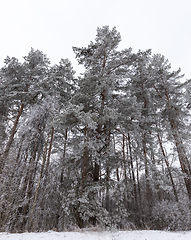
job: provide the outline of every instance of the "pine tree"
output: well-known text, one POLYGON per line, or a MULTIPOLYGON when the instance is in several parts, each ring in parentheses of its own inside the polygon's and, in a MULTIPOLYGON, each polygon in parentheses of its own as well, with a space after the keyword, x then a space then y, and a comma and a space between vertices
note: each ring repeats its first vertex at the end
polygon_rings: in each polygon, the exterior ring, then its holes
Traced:
MULTIPOLYGON (((116 51, 121 38, 115 27, 110 31, 108 26, 97 29, 97 34, 94 42, 91 42, 86 48, 73 48, 79 63, 84 65, 85 69, 84 76, 79 79, 78 85, 79 89, 75 96, 74 100, 78 103, 83 104, 83 112, 92 119, 93 130, 90 124, 84 125, 83 130, 84 138, 84 150, 82 160, 82 180, 84 187, 82 188, 87 188, 85 183, 88 178, 92 178, 92 186, 105 184, 105 209, 109 212, 111 211, 110 200, 110 188, 113 188, 111 177, 115 165, 117 160, 117 154, 114 148, 114 144, 112 138, 117 122, 117 112, 115 100, 119 95, 120 87, 123 84, 124 78, 128 76, 129 68, 132 63, 136 59, 136 55, 131 53, 131 49, 126 49, 123 51, 116 51), (101 177, 102 174, 105 177, 101 177)), ((98 213, 94 214, 90 219, 94 225, 98 220, 98 213)), ((99 194, 94 192, 93 197, 94 202, 99 201, 99 194)))
MULTIPOLYGON (((153 56, 149 50, 133 53, 131 48, 117 51, 121 38, 120 33, 114 28, 110 30, 108 26, 97 29, 96 39, 84 48, 72 47, 79 63, 85 67, 84 74, 77 78, 71 64, 68 59, 62 59, 58 64, 51 66, 46 56, 41 51, 32 49, 21 64, 16 58, 6 58, 4 67, 0 71, 0 223, 0 231, 44 231, 52 229, 62 230, 71 225, 77 225, 81 228, 97 224, 108 227, 114 226, 121 229, 128 228, 141 228, 150 227, 159 229, 169 226, 168 221, 160 221, 164 216, 164 205, 169 206, 168 219, 173 215, 175 224, 181 219, 187 221, 179 215, 185 205, 186 210, 189 204, 181 199, 185 197, 191 199, 191 171, 189 155, 189 133, 190 103, 189 88, 190 80, 183 82, 179 70, 173 72, 167 60, 159 54, 153 56), (170 150, 169 145, 175 147, 170 150), (188 91, 183 90, 186 86, 188 91)), ((191 226, 187 223, 185 229, 191 226)))

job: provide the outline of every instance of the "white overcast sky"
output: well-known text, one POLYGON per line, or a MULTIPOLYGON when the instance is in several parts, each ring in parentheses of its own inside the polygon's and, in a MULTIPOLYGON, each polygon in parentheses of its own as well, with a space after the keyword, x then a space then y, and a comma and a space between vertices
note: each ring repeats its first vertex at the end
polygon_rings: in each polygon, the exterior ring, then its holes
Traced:
POLYGON ((176 70, 180 67, 185 75, 185 79, 191 79, 191 0, 0 0, 0 67, 3 67, 3 62, 6 56, 15 57, 22 61, 22 56, 27 55, 31 47, 43 51, 48 57, 53 65, 59 62, 61 58, 69 58, 73 65, 75 70, 82 71, 77 65, 74 54, 72 50, 72 46, 83 47, 87 46, 89 42, 94 40, 97 27, 101 27, 108 24, 111 28, 115 25, 122 37, 122 41, 120 45, 120 49, 132 47, 135 53, 138 49, 145 50, 151 48, 153 53, 161 53, 168 59, 172 66, 172 70, 176 70))

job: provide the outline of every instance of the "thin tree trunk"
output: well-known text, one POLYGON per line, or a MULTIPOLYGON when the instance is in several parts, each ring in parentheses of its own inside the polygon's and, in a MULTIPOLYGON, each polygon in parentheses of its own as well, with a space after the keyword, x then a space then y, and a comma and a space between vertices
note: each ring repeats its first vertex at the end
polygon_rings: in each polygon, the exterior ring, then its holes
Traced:
MULTIPOLYGON (((31 227, 31 223, 32 219, 35 206, 38 195, 39 190, 40 186, 40 184, 42 177, 44 169, 45 163, 47 159, 47 147, 50 134, 51 134, 51 139, 52 137, 53 131, 51 128, 51 131, 47 138, 47 141, 45 143, 43 155, 43 159, 41 167, 41 169, 38 182, 35 194, 35 197, 33 202, 31 211, 28 223, 28 231, 31 227), (52 135, 51 133, 52 131, 52 135)), ((49 149, 51 149, 50 147, 49 145, 49 149)), ((52 143, 49 144, 52 145, 52 143)))
POLYGON ((24 104, 22 102, 18 113, 13 125, 13 127, 10 134, 9 139, 6 145, 5 150, 3 154, 2 159, 0 159, 0 174, 1 174, 3 169, 5 165, 6 160, 8 156, 10 148, 12 144, 14 138, 15 132, 16 134, 16 130, 19 120, 19 119, 22 113, 24 108, 24 104))
POLYGON ((173 115, 170 98, 167 87, 166 89, 165 87, 165 95, 166 95, 168 111, 169 111, 168 118, 171 128, 177 151, 180 164, 182 172, 185 174, 184 180, 188 195, 188 196, 191 201, 191 168, 188 159, 186 155, 186 152, 181 138, 177 127, 176 122, 174 118, 175 116, 173 115))
MULTIPOLYGON (((119 173, 119 169, 120 168, 116 167, 116 176, 118 183, 120 179, 119 173)), ((116 152, 116 150, 115 137, 113 133, 113 140, 114 152, 116 152)))
MULTIPOLYGON (((66 158, 66 149, 68 134, 68 130, 66 127, 65 134, 64 146, 63 155, 63 160, 62 158, 63 162, 62 164, 64 165, 66 158)), ((64 166, 62 166, 62 169, 60 179, 60 183, 61 183, 60 187, 61 189, 59 190, 62 190, 63 184, 63 178, 64 170, 64 166)), ((53 136, 52 138, 53 134, 51 137, 52 140, 53 136)))
MULTIPOLYGON (((127 182, 127 168, 126 163, 125 148, 125 136, 123 133, 123 141, 122 146, 123 158, 123 162, 124 168, 123 166, 124 172, 124 177, 127 182)), ((128 149, 126 150, 128 151, 128 149)), ((128 156, 128 152, 127 153, 128 156)))
POLYGON ((143 147, 144 161, 145 167, 145 171, 146 187, 146 194, 147 204, 150 210, 152 206, 152 191, 150 183, 149 174, 148 161, 147 156, 146 143, 145 134, 143 134, 143 138, 142 143, 143 147))
POLYGON ((84 148, 83 156, 82 169, 82 182, 83 184, 85 180, 87 176, 86 177, 87 173, 88 159, 88 147, 86 146, 87 140, 87 127, 85 127, 85 133, 84 148))
POLYGON ((141 191, 139 177, 139 167, 137 157, 136 155, 136 170, 137 168, 136 174, 137 184, 139 199, 139 204, 141 207, 142 204, 141 191))
POLYGON ((170 178, 173 189, 174 194, 175 198, 175 199, 178 203, 178 196, 174 182, 170 168, 169 163, 167 159, 167 157, 165 153, 164 146, 163 148, 162 140, 159 134, 159 133, 157 134, 160 147, 165 161, 167 168, 170 178))
POLYGON ((191 175, 190 175, 188 159, 185 153, 184 148, 182 141, 179 137, 179 134, 177 130, 174 126, 175 125, 171 123, 171 124, 173 135, 175 142, 179 159, 180 164, 182 171, 186 176, 185 175, 184 180, 186 187, 189 198, 191 201, 191 175))
MULTIPOLYGON (((186 174, 185 175, 184 180, 185 184, 189 199, 191 200, 191 169, 183 144, 182 139, 180 138, 178 129, 176 125, 175 117, 173 114, 173 110, 169 94, 167 87, 165 87, 165 91, 166 101, 168 113, 168 121, 169 121, 172 133, 175 143, 178 155, 179 161, 181 167, 182 173, 186 174)), ((158 90, 155 85, 154 87, 158 95, 161 99, 163 98, 158 90)))
POLYGON ((134 195, 135 205, 138 210, 139 206, 138 208, 137 194, 137 190, 135 176, 133 162, 132 152, 131 143, 130 135, 128 132, 128 136, 129 150, 130 162, 132 174, 133 183, 134 195))
POLYGON ((110 195, 109 191, 110 193, 109 189, 109 185, 110 171, 109 166, 107 166, 106 171, 106 209, 109 213, 110 209, 109 198, 109 193, 110 195))
POLYGON ((50 157, 52 148, 54 133, 54 127, 52 127, 51 130, 51 137, 49 146, 47 159, 46 162, 45 177, 45 182, 44 182, 46 185, 47 176, 48 174, 48 170, 50 162, 50 157))
MULTIPOLYGON (((35 171, 35 166, 37 163, 35 165, 35 161, 38 147, 38 137, 36 137, 35 141, 35 145, 31 156, 29 162, 29 167, 25 177, 23 190, 22 193, 23 196, 22 197, 23 201, 24 199, 26 200, 21 208, 19 208, 19 215, 20 213, 23 217, 23 219, 20 223, 20 229, 24 231, 27 226, 28 217, 30 201, 31 200, 33 187, 35 174, 36 170, 35 171)), ((40 155, 39 156, 40 158, 40 155)), ((38 159, 39 161, 39 158, 38 159)))

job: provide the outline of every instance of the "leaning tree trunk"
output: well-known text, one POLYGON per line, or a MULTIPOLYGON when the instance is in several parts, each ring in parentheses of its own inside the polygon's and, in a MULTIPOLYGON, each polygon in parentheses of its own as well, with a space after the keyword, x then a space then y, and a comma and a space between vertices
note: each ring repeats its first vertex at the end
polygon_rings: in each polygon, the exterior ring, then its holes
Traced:
POLYGON ((2 158, 0 160, 0 174, 1 174, 5 165, 6 160, 8 156, 9 152, 10 149, 14 138, 15 132, 16 134, 16 129, 21 115, 23 111, 24 106, 23 102, 20 107, 19 111, 14 122, 9 138, 4 151, 2 158))
POLYGON ((168 160, 166 155, 165 152, 162 142, 162 140, 159 134, 159 133, 157 134, 160 147, 165 163, 166 164, 169 175, 171 182, 175 198, 175 199, 178 203, 178 196, 175 185, 172 174, 170 168, 168 160))
POLYGON ((30 212, 28 223, 28 230, 30 230, 32 226, 31 224, 33 219, 33 215, 35 207, 35 206, 37 199, 40 187, 41 180, 43 176, 43 173, 45 170, 44 171, 45 167, 45 163, 48 159, 49 157, 50 159, 50 154, 52 143, 53 138, 54 128, 52 128, 49 133, 47 139, 45 143, 43 154, 43 158, 41 168, 39 177, 37 186, 34 199, 32 206, 32 208, 30 212), (49 139, 50 135, 51 137, 49 148, 49 152, 47 148, 47 147, 49 139), (48 157, 47 154, 47 150, 48 152, 48 157))
POLYGON ((172 133, 175 143, 177 151, 180 164, 182 172, 185 175, 184 180, 188 195, 188 196, 191 201, 191 169, 190 164, 187 157, 185 149, 183 144, 182 139, 180 135, 179 130, 176 123, 175 117, 176 117, 174 113, 173 115, 173 108, 171 104, 170 98, 168 93, 168 89, 166 87, 165 89, 165 93, 167 102, 168 116, 168 121, 169 121, 172 133))
POLYGON ((180 164, 182 172, 185 174, 184 180, 188 195, 188 196, 191 201, 191 180, 190 165, 186 154, 182 140, 179 135, 179 133, 177 129, 173 119, 169 119, 172 131, 173 136, 174 138, 177 151, 180 164))

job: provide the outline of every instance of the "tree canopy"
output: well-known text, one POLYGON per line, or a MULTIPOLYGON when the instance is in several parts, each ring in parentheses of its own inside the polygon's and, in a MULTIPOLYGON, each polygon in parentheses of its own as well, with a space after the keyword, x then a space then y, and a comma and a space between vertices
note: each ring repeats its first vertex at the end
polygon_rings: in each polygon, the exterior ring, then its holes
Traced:
POLYGON ((172 70, 169 61, 160 54, 153 54, 150 49, 135 53, 129 48, 119 51, 118 46, 121 40, 120 34, 115 27, 110 30, 109 25, 97 29, 97 34, 94 40, 86 47, 72 47, 78 63, 85 67, 84 73, 76 77, 71 62, 67 59, 63 59, 57 64, 52 67, 46 55, 40 51, 32 48, 21 64, 17 58, 6 57, 4 67, 0 69, 0 225, 0 231, 41 231, 55 229, 60 230, 67 229, 71 226, 85 227, 99 225, 107 227, 141 229, 145 228, 179 230, 191 230, 191 212, 190 208, 191 194, 190 126, 190 80, 186 81, 180 70, 172 70))

